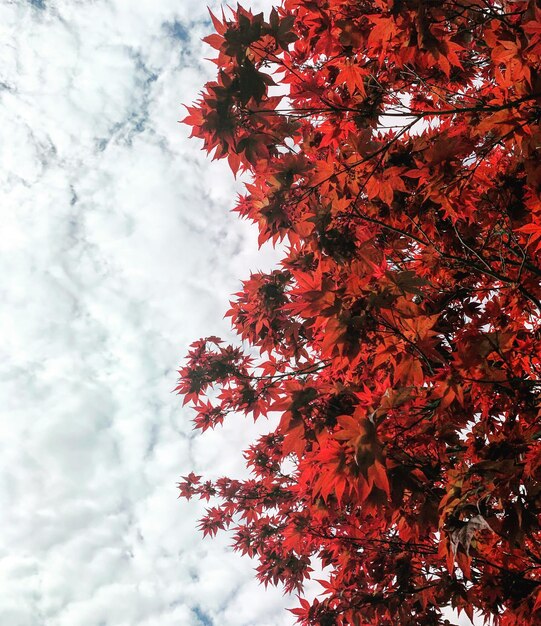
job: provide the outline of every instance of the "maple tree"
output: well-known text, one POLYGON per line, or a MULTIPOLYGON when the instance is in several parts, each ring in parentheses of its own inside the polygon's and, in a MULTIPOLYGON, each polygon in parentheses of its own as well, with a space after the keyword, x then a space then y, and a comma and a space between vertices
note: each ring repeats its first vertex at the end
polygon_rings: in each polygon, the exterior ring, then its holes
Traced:
POLYGON ((192 472, 179 483, 181 495, 213 501, 200 525, 205 535, 231 528, 235 549, 258 559, 258 579, 299 593, 299 607, 291 610, 302 625, 449 625, 449 608, 505 626, 541 624, 541 263, 541 6, 534 0, 286 0, 266 17, 241 7, 213 19, 215 32, 204 40, 216 51, 217 79, 207 85, 186 119, 206 150, 244 176, 245 189, 234 210, 257 225, 260 242, 282 242, 285 257, 273 272, 251 274, 227 313, 241 342, 233 347, 212 336, 192 344, 177 389, 196 410, 195 426, 203 431, 219 424, 231 413, 267 419, 275 427, 244 452, 251 479, 206 481, 192 472), (316 561, 324 565, 323 595, 310 602, 302 597, 303 584, 316 561))

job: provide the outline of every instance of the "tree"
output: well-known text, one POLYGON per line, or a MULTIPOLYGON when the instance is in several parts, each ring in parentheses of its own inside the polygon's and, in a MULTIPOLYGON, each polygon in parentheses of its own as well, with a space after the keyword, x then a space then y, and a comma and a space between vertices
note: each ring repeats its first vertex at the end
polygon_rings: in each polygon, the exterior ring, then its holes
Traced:
POLYGON ((206 481, 192 473, 179 484, 181 496, 213 500, 200 525, 205 535, 230 527, 236 549, 258 559, 257 578, 300 593, 316 558, 327 568, 321 597, 310 603, 301 596, 293 612, 302 625, 432 626, 449 623, 441 613, 448 606, 503 626, 541 624, 541 283, 541 7, 533 0, 287 0, 266 18, 241 7, 213 19, 215 32, 205 39, 217 52, 217 79, 207 85, 185 120, 215 159, 227 158, 233 173, 242 172, 246 184, 234 210, 259 226, 259 242, 283 242, 285 256, 275 271, 250 275, 227 312, 242 344, 235 348, 212 336, 193 343, 176 388, 196 410, 195 426, 203 431, 221 423, 229 413, 268 417, 274 428, 244 452, 251 479, 206 481))

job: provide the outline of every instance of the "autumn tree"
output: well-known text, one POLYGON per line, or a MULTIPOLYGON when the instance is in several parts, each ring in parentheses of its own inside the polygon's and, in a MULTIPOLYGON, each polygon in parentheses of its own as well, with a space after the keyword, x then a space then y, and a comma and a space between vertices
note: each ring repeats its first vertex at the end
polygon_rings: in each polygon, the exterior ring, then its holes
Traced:
POLYGON ((258 559, 257 578, 299 593, 298 622, 304 625, 431 626, 445 624, 450 608, 481 616, 498 626, 541 625, 541 323, 541 8, 536 0, 286 0, 266 16, 241 7, 213 18, 215 32, 204 40, 216 51, 217 79, 207 85, 185 120, 215 159, 225 159, 246 184, 234 210, 257 225, 260 242, 281 242, 285 255, 276 270, 248 276, 227 313, 240 341, 233 347, 212 336, 193 343, 176 388, 195 409, 195 426, 203 431, 218 425, 232 413, 267 420, 271 430, 244 452, 251 479, 222 478, 212 483, 192 473, 179 483, 181 496, 211 500, 200 528, 208 535, 230 528, 235 549, 258 559), (326 567, 321 596, 311 603, 302 597, 303 584, 315 562, 326 567))

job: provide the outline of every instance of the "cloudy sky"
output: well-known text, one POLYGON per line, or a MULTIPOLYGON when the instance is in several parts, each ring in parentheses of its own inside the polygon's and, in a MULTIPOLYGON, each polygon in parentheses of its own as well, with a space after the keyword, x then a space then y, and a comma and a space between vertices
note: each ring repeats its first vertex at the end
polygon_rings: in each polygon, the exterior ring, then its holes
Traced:
MULTIPOLYGON (((175 481, 192 469, 209 477, 243 474, 241 450, 255 437, 255 426, 232 420, 221 430, 194 438, 189 411, 172 392, 177 369, 189 343, 205 334, 229 335, 228 325, 222 318, 230 296, 251 270, 270 268, 277 258, 273 249, 258 251, 254 229, 228 213, 234 201, 236 186, 223 163, 210 163, 179 120, 214 69, 204 58, 212 53, 199 40, 211 30, 205 6, 220 7, 214 0, 4 0, 0 2, 0 162, 1 225, 0 402, 0 625, 14 626, 290 626, 295 619, 283 609, 296 603, 276 589, 263 590, 255 581, 252 562, 229 551, 227 536, 203 540, 195 527, 202 508, 176 499, 175 481)), ((269 9, 272 0, 250 0, 250 7, 269 9)))
MULTIPOLYGON (((254 229, 227 213, 234 201, 235 185, 225 166, 209 162, 178 120, 185 116, 181 103, 191 103, 214 67, 202 60, 211 53, 199 39, 211 31, 205 4, 217 8, 218 2, 190 0, 3 0, 0 4, 0 125, 1 260, 0 359, 0 624, 7 626, 279 626, 294 623, 283 607, 295 604, 278 590, 263 590, 254 579, 253 563, 228 551, 229 539, 204 540, 195 528, 201 508, 176 499, 176 481, 191 470, 211 476, 242 474, 241 448, 254 436, 246 424, 230 423, 224 430, 193 438, 189 411, 171 391, 176 382, 176 370, 190 342, 205 334, 228 334, 228 325, 222 318, 228 299, 251 269, 270 268, 274 257, 272 250, 258 252, 254 229)), ((271 3, 250 1, 257 9, 271 3)))

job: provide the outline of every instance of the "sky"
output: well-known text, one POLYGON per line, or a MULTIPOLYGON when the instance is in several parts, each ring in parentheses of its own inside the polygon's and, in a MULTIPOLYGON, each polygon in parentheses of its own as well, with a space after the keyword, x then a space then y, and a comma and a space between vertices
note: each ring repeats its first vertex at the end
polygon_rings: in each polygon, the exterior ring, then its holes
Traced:
MULTIPOLYGON (((251 270, 270 269, 277 255, 271 250, 258 251, 256 230, 229 213, 238 188, 224 164, 209 161, 180 119, 214 69, 204 58, 212 54, 200 39, 211 31, 205 4, 217 8, 218 2, 190 0, 4 0, 0 5, 0 189, 2 211, 0 253, 2 263, 0 329, 0 624, 9 626, 286 626, 295 620, 283 607, 296 604, 279 589, 264 590, 255 580, 253 562, 230 551, 228 536, 204 540, 195 526, 203 508, 177 498, 176 482, 191 470, 210 477, 243 475, 242 450, 254 437, 254 427, 234 420, 219 432, 193 436, 190 411, 173 392, 179 366, 191 342, 212 333, 228 337, 229 325, 222 317, 230 297, 251 270)), ((271 5, 251 0, 253 8, 271 5)))
MULTIPOLYGON (((297 602, 277 588, 264 589, 255 581, 253 562, 230 551, 227 535, 204 539, 195 527, 204 507, 177 498, 176 481, 192 470, 209 478, 244 475, 242 449, 271 426, 231 420, 221 430, 194 436, 190 411, 173 392, 177 370, 191 342, 206 335, 230 336, 229 324, 222 318, 230 297, 252 270, 269 270, 277 260, 277 251, 257 248, 257 232, 229 212, 239 187, 223 162, 211 162, 179 121, 215 68, 204 58, 213 54, 200 40, 212 31, 205 5, 219 9, 214 0, 5 0, 0 5, 0 169, 1 233, 0 330, 0 625, 13 626, 291 626, 295 618, 283 609, 297 602)), ((250 0, 253 9, 270 9, 271 0, 250 0)))

